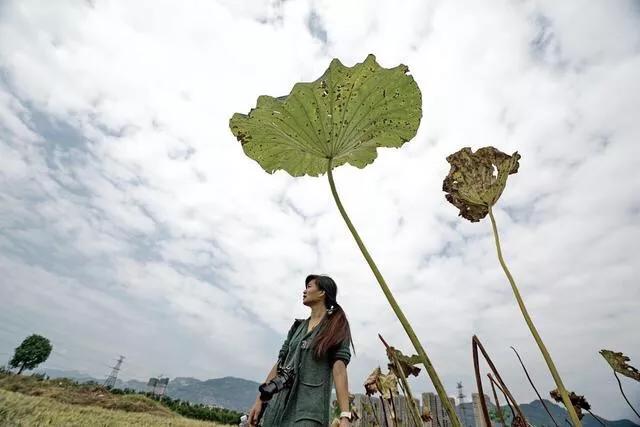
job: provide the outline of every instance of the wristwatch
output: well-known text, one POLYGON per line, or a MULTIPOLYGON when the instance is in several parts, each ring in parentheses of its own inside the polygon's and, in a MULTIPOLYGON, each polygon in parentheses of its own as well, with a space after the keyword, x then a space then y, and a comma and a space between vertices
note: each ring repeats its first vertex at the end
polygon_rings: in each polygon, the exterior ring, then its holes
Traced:
POLYGON ((347 411, 344 411, 340 413, 339 418, 347 418, 350 422, 351 420, 351 412, 347 411))

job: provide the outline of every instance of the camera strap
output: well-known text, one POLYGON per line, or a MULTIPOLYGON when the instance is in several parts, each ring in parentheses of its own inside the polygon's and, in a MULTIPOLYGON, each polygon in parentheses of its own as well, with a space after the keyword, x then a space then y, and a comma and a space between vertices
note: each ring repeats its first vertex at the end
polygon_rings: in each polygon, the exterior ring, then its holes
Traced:
MULTIPOLYGON (((301 343, 296 348, 290 363, 289 364, 288 368, 294 368, 293 371, 296 372, 298 367, 298 360, 300 357, 300 350, 305 346, 304 348, 306 348, 310 345, 306 342, 309 341, 303 339, 301 343)), ((300 329, 300 325, 304 325, 305 323, 306 322, 302 322, 298 325, 298 329, 300 329)), ((283 360, 281 365, 284 365, 285 360, 283 360)), ((296 330, 297 334, 298 330, 296 330)), ((286 360, 286 355, 285 358, 286 360)))
MULTIPOLYGON (((311 338, 307 338, 302 340, 295 350, 293 357, 288 367, 289 368, 293 367, 295 373, 297 370, 297 365, 300 355, 301 349, 308 349, 311 343, 311 338)), ((296 332, 296 334, 302 325, 306 325, 306 322, 301 322, 298 326, 296 332)), ((284 365, 284 359, 279 364, 280 366, 284 365)), ((286 360, 286 355, 285 358, 286 360)))

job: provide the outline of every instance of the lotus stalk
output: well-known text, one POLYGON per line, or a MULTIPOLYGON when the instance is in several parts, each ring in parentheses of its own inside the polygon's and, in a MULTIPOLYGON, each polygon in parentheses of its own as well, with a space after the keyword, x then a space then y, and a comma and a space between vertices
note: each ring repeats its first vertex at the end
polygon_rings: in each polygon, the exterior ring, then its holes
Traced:
MULTIPOLYGON (((513 413, 514 411, 509 402, 510 400, 513 404, 517 413, 513 414, 515 420, 526 424, 526 419, 522 411, 500 375, 497 369, 478 337, 474 335, 472 338, 472 355, 477 388, 483 417, 487 426, 491 425, 489 414, 486 402, 484 398, 484 393, 480 373, 479 356, 478 349, 496 378, 493 383, 503 394, 513 413)), ((493 381, 493 377, 488 377, 493 381)))
POLYGON ((255 107, 248 115, 236 113, 230 120, 230 129, 241 144, 246 155, 258 162, 268 174, 282 169, 294 177, 306 175, 317 176, 327 173, 332 195, 339 211, 384 294, 416 350, 452 422, 452 427, 460 427, 460 421, 429 358, 348 216, 337 193, 332 170, 346 163, 363 169, 377 158, 377 147, 399 148, 416 135, 422 115, 422 99, 420 89, 404 64, 388 69, 380 66, 371 54, 363 62, 347 68, 337 59, 333 60, 323 75, 313 82, 296 83, 289 95, 281 97, 259 96, 255 107))
POLYGON ((551 357, 527 310, 519 290, 511 273, 507 266, 503 256, 497 227, 492 207, 496 204, 504 189, 509 175, 517 173, 521 156, 516 152, 510 156, 492 147, 479 148, 475 153, 468 147, 466 147, 448 156, 447 160, 451 166, 450 171, 443 183, 443 189, 446 193, 446 199, 460 210, 459 215, 472 222, 477 222, 488 215, 491 221, 492 229, 499 262, 509 282, 517 303, 528 327, 535 340, 553 378, 574 427, 581 427, 582 424, 572 404, 568 393, 551 357))
POLYGON ((404 393, 409 411, 412 417, 415 427, 419 427, 423 425, 419 409, 414 399, 407 379, 409 375, 419 376, 420 368, 414 365, 420 362, 419 357, 416 355, 409 357, 405 355, 400 351, 389 345, 379 333, 378 336, 385 346, 388 358, 390 362, 388 366, 389 370, 393 372, 400 382, 400 385, 404 393))
POLYGON ((531 378, 519 354, 515 348, 513 346, 509 347, 513 350, 517 357, 531 386, 534 390, 545 410, 553 422, 556 427, 559 427, 557 423, 553 417, 546 404, 542 398, 531 378))
MULTIPOLYGON (((498 420, 499 420, 503 427, 506 427, 506 424, 502 409, 501 409, 498 397, 494 383, 494 381, 490 373, 487 374, 487 375, 490 381, 490 383, 495 402, 496 402, 496 416, 498 420)), ((507 399, 507 403, 509 403, 508 401, 507 399)))

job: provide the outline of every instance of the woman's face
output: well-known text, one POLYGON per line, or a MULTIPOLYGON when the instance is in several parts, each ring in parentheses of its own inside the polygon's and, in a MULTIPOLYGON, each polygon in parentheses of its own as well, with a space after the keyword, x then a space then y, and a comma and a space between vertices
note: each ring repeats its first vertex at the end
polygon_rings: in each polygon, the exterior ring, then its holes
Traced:
POLYGON ((315 279, 308 282, 305 289, 303 292, 303 304, 308 306, 312 305, 318 301, 323 301, 324 299, 325 292, 321 290, 317 287, 316 281, 315 279))

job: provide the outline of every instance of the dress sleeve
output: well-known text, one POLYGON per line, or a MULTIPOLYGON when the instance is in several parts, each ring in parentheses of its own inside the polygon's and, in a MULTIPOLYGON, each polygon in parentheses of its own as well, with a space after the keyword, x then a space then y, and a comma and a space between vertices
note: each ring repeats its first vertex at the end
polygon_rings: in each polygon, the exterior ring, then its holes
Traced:
POLYGON ((281 360, 285 360, 286 357, 289 349, 289 343, 295 332, 298 326, 303 320, 304 319, 296 319, 291 327, 283 344, 278 354, 278 359, 281 360))
POLYGON ((338 360, 342 360, 347 366, 349 362, 351 357, 350 346, 350 340, 346 338, 341 344, 337 345, 331 353, 330 358, 331 366, 338 360))

